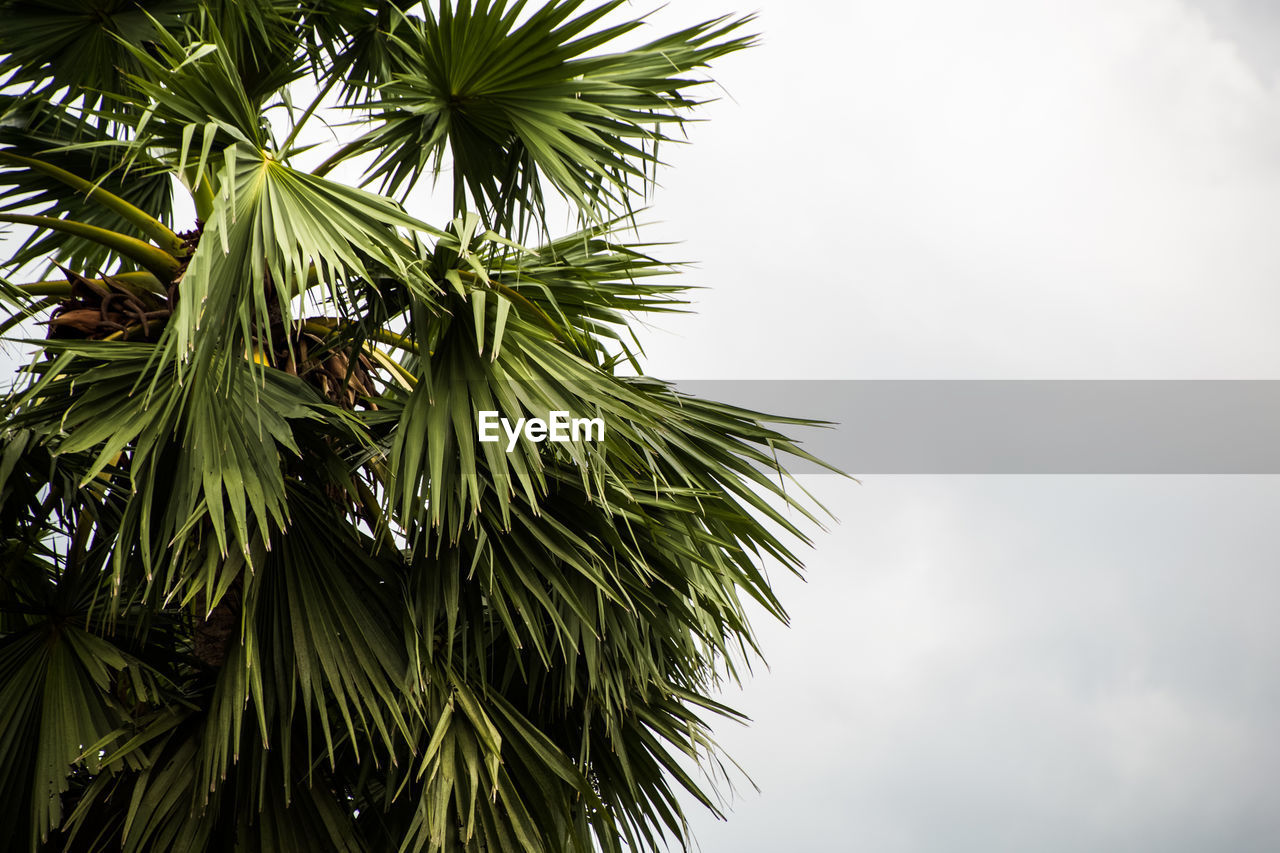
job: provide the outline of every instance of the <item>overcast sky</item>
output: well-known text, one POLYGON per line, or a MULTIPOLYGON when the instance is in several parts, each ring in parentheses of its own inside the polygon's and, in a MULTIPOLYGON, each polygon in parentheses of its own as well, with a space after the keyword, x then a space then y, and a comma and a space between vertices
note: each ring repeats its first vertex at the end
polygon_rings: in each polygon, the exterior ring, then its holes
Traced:
MULTIPOLYGON (((699 314, 665 322, 646 337, 651 373, 670 378, 1280 378, 1280 10, 1261 0, 1028 0, 791 2, 760 5, 761 47, 721 61, 717 75, 730 96, 709 107, 689 146, 674 151, 651 214, 679 257, 698 261, 699 314)), ((958 851, 1273 851, 1280 848, 1279 477, 866 477, 860 486, 825 477, 807 479, 843 521, 810 554, 808 584, 777 577, 794 617, 789 630, 759 623, 771 666, 728 697, 756 720, 750 728, 721 727, 722 741, 763 790, 741 786, 730 821, 694 818, 704 853, 763 853, 784 850, 951 853, 958 851)), ((738 10, 723 3, 679 0, 656 19, 679 22, 738 10)))
MULTIPOLYGON (((666 149, 671 164, 651 213, 665 225, 651 233, 684 240, 684 256, 700 261, 705 284, 699 318, 666 326, 676 334, 649 338, 654 372, 666 375, 697 369, 704 376, 887 378, 1280 378, 1280 338, 1273 323, 1280 312, 1280 252, 1269 251, 1280 212, 1280 106, 1273 68, 1256 46, 1265 35, 1280 49, 1280 9, 1217 0, 1214 12, 1171 0, 800 2, 764 4, 757 25, 763 45, 721 61, 717 74, 731 96, 704 111, 711 121, 692 130, 693 146, 666 149)), ((682 0, 656 19, 695 19, 727 10, 718 0, 682 0)))

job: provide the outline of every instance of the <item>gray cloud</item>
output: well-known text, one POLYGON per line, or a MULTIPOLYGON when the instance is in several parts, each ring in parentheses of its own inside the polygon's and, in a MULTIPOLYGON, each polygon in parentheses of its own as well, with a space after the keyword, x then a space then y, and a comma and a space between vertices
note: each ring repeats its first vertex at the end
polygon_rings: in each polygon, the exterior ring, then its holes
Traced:
POLYGON ((1280 585, 1275 569, 1280 480, 1268 477, 1145 478, 1141 477, 971 478, 886 477, 854 487, 827 478, 812 481, 846 522, 822 542, 811 563, 810 584, 783 583, 795 622, 789 631, 762 625, 772 666, 731 697, 757 721, 747 730, 725 729, 723 741, 763 788, 763 795, 744 794, 729 823, 696 822, 704 852, 795 850, 938 851, 1268 851, 1280 844, 1280 811, 1276 798, 1280 752, 1273 724, 1280 707, 1280 625, 1273 616, 1280 585))
POLYGON ((1263 78, 1274 85, 1280 77, 1280 56, 1276 48, 1280 41, 1280 8, 1268 0, 1188 0, 1187 4, 1190 9, 1201 13, 1219 36, 1235 44, 1244 60, 1263 78))

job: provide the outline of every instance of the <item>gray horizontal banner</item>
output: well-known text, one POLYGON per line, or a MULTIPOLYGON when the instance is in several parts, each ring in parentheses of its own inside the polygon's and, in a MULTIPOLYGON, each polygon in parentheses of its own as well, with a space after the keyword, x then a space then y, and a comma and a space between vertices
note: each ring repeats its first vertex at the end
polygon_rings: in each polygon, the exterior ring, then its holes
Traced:
MULTIPOLYGON (((1280 474, 1280 380, 1077 381, 709 380, 677 382, 680 391, 770 414, 834 421, 831 428, 785 427, 782 431, 801 440, 809 452, 854 476, 869 474, 1280 474)), ((787 466, 798 474, 823 470, 803 462, 787 466)))

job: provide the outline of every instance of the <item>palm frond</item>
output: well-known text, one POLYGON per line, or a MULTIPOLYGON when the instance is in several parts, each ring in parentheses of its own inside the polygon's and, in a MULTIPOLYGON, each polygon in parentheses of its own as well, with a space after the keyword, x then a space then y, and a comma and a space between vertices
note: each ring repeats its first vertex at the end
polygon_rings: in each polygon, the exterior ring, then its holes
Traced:
POLYGON ((629 210, 633 193, 643 192, 658 161, 656 146, 671 139, 664 127, 686 121, 685 112, 699 102, 690 93, 702 80, 687 74, 723 55, 747 46, 751 38, 731 35, 747 22, 718 19, 616 54, 598 51, 641 25, 639 20, 598 27, 622 2, 618 0, 584 10, 584 0, 556 0, 523 16, 525 3, 483 0, 475 3, 443 3, 420 19, 405 19, 390 34, 390 76, 360 108, 369 111, 375 126, 345 153, 375 153, 369 176, 393 193, 413 185, 421 176, 441 174, 446 153, 452 158, 454 213, 478 208, 493 228, 509 228, 542 210, 544 181, 571 200, 587 218, 598 219, 629 210))
MULTIPOLYGON (((178 250, 171 237, 172 178, 148 157, 125 164, 120 158, 126 146, 108 129, 86 121, 74 111, 38 99, 0 96, 0 161, 0 212, 55 213, 59 217, 130 236, 158 238, 163 249, 178 250), (123 204, 102 204, 108 196, 120 199, 123 204)), ((109 247, 64 231, 38 230, 10 254, 6 266, 17 267, 53 255, 73 269, 109 272, 120 255, 109 247)))
POLYGON ((181 17, 194 11, 199 4, 180 0, 106 0, 5 0, 0 3, 0 58, 0 70, 11 87, 26 86, 29 94, 39 99, 54 99, 56 103, 68 103, 85 98, 91 106, 105 94, 126 92, 124 75, 137 67, 126 45, 141 46, 153 38, 155 21, 171 31, 181 28, 181 17))

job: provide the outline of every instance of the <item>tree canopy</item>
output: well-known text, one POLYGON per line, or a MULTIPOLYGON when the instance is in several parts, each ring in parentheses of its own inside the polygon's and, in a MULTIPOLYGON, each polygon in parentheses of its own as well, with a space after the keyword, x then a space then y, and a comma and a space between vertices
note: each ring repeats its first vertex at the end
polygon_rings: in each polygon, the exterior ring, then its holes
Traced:
POLYGON ((612 851, 688 843, 685 794, 719 812, 702 771, 722 767, 709 722, 739 716, 716 699, 717 687, 757 654, 747 610, 787 618, 765 575, 769 565, 801 570, 793 549, 816 509, 779 466, 778 453, 808 458, 781 430, 791 421, 689 396, 645 374, 634 318, 682 310, 686 286, 634 226, 667 144, 679 140, 705 89, 707 64, 751 44, 742 19, 721 18, 653 39, 612 2, 333 0, 0 0, 0 223, 7 223, 0 331, 28 358, 4 398, 0 444, 0 820, 10 849, 36 851, 612 851), (480 411, 514 419, 567 411, 608 425, 594 443, 478 442, 480 411), (427 192, 447 193, 449 221, 425 222, 417 201, 427 192), (547 203, 567 203, 579 218, 575 233, 553 235, 547 203), (321 121, 335 132, 304 144, 321 121))

